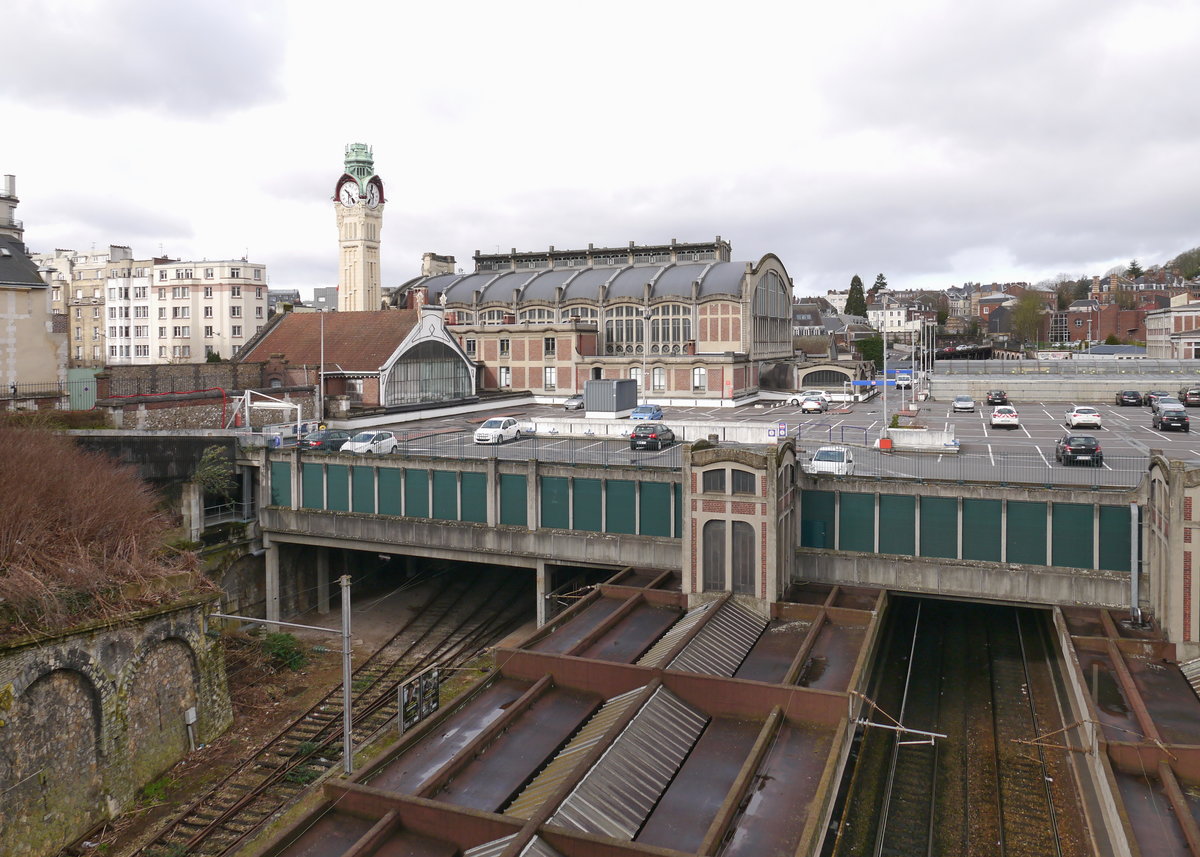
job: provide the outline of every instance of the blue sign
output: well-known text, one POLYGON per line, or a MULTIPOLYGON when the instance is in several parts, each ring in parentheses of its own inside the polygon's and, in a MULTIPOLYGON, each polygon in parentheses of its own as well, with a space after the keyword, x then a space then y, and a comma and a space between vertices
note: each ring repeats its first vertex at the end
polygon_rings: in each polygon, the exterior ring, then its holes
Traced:
POLYGON ((895 380, 888 380, 884 382, 873 380, 867 381, 854 381, 850 382, 852 386, 866 386, 873 387, 882 386, 895 387, 895 380))

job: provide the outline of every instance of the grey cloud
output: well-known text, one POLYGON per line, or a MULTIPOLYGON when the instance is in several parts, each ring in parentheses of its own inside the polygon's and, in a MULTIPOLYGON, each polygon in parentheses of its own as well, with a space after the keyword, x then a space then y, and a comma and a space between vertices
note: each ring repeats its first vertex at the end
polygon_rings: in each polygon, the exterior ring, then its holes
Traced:
MULTIPOLYGON (((41 0, 35 3, 8 4, 5 10, 5 74, 0 77, 0 95, 92 114, 124 108, 159 110, 187 117, 202 118, 273 101, 281 95, 283 5, 278 2, 246 3, 233 0, 180 3, 157 0, 116 0, 88 5, 60 0, 41 0)), ((72 132, 86 133, 86 128, 72 128, 72 132)))

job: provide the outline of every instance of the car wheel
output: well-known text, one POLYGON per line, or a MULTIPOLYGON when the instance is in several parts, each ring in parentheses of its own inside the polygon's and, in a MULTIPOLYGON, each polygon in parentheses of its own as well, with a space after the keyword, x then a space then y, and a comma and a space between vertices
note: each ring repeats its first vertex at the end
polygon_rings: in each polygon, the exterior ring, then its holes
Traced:
POLYGON ((630 447, 631 451, 635 451, 637 447, 636 446, 635 444, 631 443, 630 447))
POLYGON ((791 399, 788 403, 792 406, 799 406, 801 402, 797 399, 791 399))
POLYGON ((522 435, 521 431, 519 429, 515 432, 514 439, 514 440, 518 441, 521 439, 522 435))

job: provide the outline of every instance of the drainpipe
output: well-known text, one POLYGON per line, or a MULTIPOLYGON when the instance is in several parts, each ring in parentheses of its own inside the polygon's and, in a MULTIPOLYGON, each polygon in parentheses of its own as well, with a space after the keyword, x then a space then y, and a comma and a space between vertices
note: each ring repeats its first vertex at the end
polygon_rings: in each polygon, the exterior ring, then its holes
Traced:
POLYGON ((1131 546, 1130 563, 1131 585, 1131 619, 1137 625, 1141 625, 1143 621, 1139 604, 1139 544, 1138 508, 1136 503, 1130 502, 1130 532, 1131 546))

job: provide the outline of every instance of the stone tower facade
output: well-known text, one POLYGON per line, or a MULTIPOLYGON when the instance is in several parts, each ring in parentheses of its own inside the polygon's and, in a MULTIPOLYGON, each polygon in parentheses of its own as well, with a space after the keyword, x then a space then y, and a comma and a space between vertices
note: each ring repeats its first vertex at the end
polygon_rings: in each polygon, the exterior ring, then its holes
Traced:
POLYGON ((339 240, 338 307, 340 311, 380 310, 382 301, 379 250, 385 199, 382 179, 375 175, 372 150, 366 144, 355 143, 347 146, 345 156, 345 170, 335 185, 334 204, 339 240))

